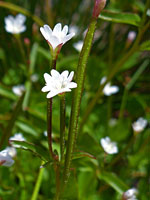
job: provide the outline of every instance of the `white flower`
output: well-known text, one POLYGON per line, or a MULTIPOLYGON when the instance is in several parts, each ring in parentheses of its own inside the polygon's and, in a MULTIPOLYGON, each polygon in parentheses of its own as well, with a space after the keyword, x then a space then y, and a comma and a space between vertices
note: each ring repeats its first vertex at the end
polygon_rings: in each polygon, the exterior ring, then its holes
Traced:
MULTIPOLYGON (((111 84, 109 83, 107 83, 104 88, 103 91, 103 93, 107 96, 111 96, 113 94, 117 93, 119 91, 119 87, 117 86, 111 86, 111 84)), ((105 83, 106 79, 106 77, 103 77, 100 82, 101 85, 105 83)))
POLYGON ((47 131, 43 131, 45 132, 43 133, 46 138, 48 136, 47 131))
POLYGON ((146 13, 148 17, 149 16, 150 18, 150 9, 148 9, 146 13))
POLYGON ((38 74, 34 74, 32 75, 31 76, 31 81, 33 82, 37 82, 39 78, 38 74))
POLYGON ((111 118, 109 121, 109 126, 112 127, 116 126, 117 122, 117 119, 115 118, 111 118))
POLYGON ((17 153, 16 149, 13 147, 8 147, 5 149, 11 157, 15 157, 17 153))
POLYGON ((148 122, 146 122, 148 121, 141 117, 139 118, 138 119, 138 120, 132 124, 132 127, 135 132, 140 132, 144 130, 147 125, 148 122))
POLYGON ((124 199, 127 200, 137 200, 136 195, 138 194, 138 190, 136 188, 132 188, 128 190, 123 194, 124 199))
POLYGON ((130 31, 128 34, 128 39, 129 41, 133 41, 136 37, 136 35, 137 35, 135 31, 130 31))
POLYGON ((51 28, 47 25, 45 25, 39 29, 44 37, 51 46, 53 49, 53 50, 60 45, 61 46, 63 45, 75 35, 74 33, 71 33, 67 35, 68 31, 68 27, 69 26, 65 25, 62 30, 62 26, 61 23, 57 23, 59 24, 56 24, 52 32, 51 28))
POLYGON ((71 88, 76 88, 77 86, 78 85, 74 82, 71 82, 74 75, 74 72, 72 71, 69 76, 69 72, 66 70, 61 73, 61 74, 57 71, 53 69, 51 71, 51 75, 50 75, 46 73, 44 75, 45 80, 46 84, 47 85, 42 88, 42 92, 50 92, 47 94, 47 98, 50 98, 59 94, 66 92, 70 92, 71 90, 71 88))
POLYGON ((5 18, 5 28, 7 32, 14 34, 18 34, 24 32, 26 29, 26 25, 25 27, 24 23, 26 19, 27 18, 23 15, 21 14, 17 14, 19 15, 16 15, 16 17, 14 17, 10 15, 6 17, 5 18))
POLYGON ((24 85, 15 85, 17 86, 13 86, 12 89, 13 93, 17 95, 17 96, 21 96, 25 90, 25 89, 24 85))
POLYGON ((83 45, 83 41, 78 41, 78 42, 73 44, 74 48, 79 52, 81 51, 83 45))
MULTIPOLYGON (((9 138, 10 143, 12 144, 11 140, 12 142, 13 140, 16 141, 26 141, 26 140, 22 134, 23 133, 16 133, 15 135, 9 138)), ((17 144, 13 144, 13 147, 17 148, 21 146, 17 144)))
POLYGON ((14 163, 14 161, 11 157, 6 149, 0 152, 0 165, 6 166, 9 167, 13 165, 14 163))
POLYGON ((104 137, 106 138, 102 138, 100 141, 100 143, 106 153, 110 154, 114 154, 118 153, 118 149, 117 144, 116 142, 112 142, 109 137, 104 137))

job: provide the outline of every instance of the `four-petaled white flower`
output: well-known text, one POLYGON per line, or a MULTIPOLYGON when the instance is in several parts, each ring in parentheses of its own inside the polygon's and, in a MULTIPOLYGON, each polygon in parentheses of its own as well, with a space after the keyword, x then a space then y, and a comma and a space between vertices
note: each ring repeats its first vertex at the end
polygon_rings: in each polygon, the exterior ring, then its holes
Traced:
POLYGON ((47 85, 42 88, 42 92, 50 92, 47 94, 47 98, 50 98, 59 94, 61 94, 65 92, 70 92, 72 88, 76 88, 77 86, 78 85, 74 82, 71 82, 73 78, 74 74, 74 72, 72 71, 69 76, 69 72, 66 70, 61 73, 61 74, 57 71, 53 69, 51 71, 51 75, 50 75, 47 73, 44 74, 44 75, 45 80, 46 84, 47 85))
POLYGON ((21 14, 17 14, 19 15, 16 15, 16 17, 10 15, 6 17, 5 18, 5 28, 7 32, 14 34, 18 34, 24 32, 26 29, 26 25, 25 27, 24 23, 26 19, 27 18, 23 15, 21 14))
POLYGON ((16 133, 15 135, 9 138, 10 144, 14 145, 12 146, 16 148, 20 147, 20 145, 18 144, 13 144, 12 141, 26 141, 26 140, 22 134, 23 133, 16 133))
POLYGON ((114 154, 118 153, 118 149, 117 144, 116 142, 112 142, 109 137, 104 137, 106 138, 102 138, 100 141, 100 143, 104 150, 107 154, 114 154))
POLYGON ((79 52, 80 52, 83 46, 83 41, 78 41, 78 42, 73 44, 74 48, 79 52))
POLYGON ((12 89, 13 93, 17 95, 17 96, 21 96, 25 90, 25 89, 24 85, 15 85, 17 86, 13 86, 12 89))
MULTIPOLYGON (((103 93, 107 96, 111 96, 113 94, 117 93, 119 91, 119 87, 117 86, 111 86, 111 84, 109 83, 107 83, 104 88, 103 91, 103 93)), ((105 83, 106 81, 106 77, 103 77, 100 82, 101 85, 105 83)))
POLYGON ((57 47, 60 47, 61 49, 62 45, 63 45, 75 35, 74 33, 71 33, 67 35, 68 31, 68 27, 69 26, 65 25, 62 30, 62 26, 61 23, 57 23, 59 24, 56 24, 53 30, 52 32, 52 30, 48 25, 44 25, 44 26, 40 28, 40 30, 42 34, 54 51, 57 47))
POLYGON ((8 150, 4 149, 6 150, 1 151, 0 154, 0 165, 6 166, 9 167, 13 165, 14 163, 14 161, 11 157, 8 152, 8 150))
POLYGON ((138 195, 138 190, 136 188, 132 188, 128 190, 123 194, 123 198, 126 200, 137 200, 136 196, 138 195))
POLYGON ((146 122, 148 121, 141 117, 139 118, 138 119, 138 120, 132 124, 132 127, 135 132, 140 132, 144 130, 147 125, 148 122, 146 122))

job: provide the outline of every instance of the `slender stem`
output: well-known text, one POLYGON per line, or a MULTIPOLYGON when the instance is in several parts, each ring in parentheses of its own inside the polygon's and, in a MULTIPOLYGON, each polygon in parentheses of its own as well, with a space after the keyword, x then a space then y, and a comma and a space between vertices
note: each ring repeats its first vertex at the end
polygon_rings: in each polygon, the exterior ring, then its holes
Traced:
POLYGON ((60 160, 62 164, 64 160, 65 141, 65 94, 61 94, 63 95, 60 95, 60 153, 61 155, 60 160))
MULTIPOLYGON (((39 191, 42 181, 43 174, 44 170, 44 168, 40 168, 39 171, 39 172, 35 186, 32 194, 31 200, 36 200, 38 196, 39 191)), ((42 161, 41 165, 42 165, 45 163, 42 161)))
MULTIPOLYGON (((47 100, 47 127, 48 141, 50 154, 53 159, 55 159, 54 156, 54 155, 52 147, 52 98, 51 98, 47 100)), ((56 69, 56 60, 52 60, 52 69, 56 69)))
POLYGON ((125 87, 124 91, 121 104, 119 116, 119 120, 121 120, 122 119, 124 115, 124 111, 125 107, 128 94, 128 91, 125 87))
POLYGON ((150 20, 145 26, 140 28, 139 33, 135 42, 133 46, 127 54, 117 62, 114 66, 115 66, 112 70, 107 78, 107 81, 102 85, 100 87, 96 93, 94 97, 88 105, 88 106, 82 118, 82 120, 80 124, 80 132, 81 132, 83 127, 89 116, 96 104, 100 97, 101 97, 104 86, 113 78, 123 65, 128 59, 131 56, 137 51, 139 50, 139 44, 145 32, 148 28, 150 25, 150 20))
POLYGON ((24 48, 22 44, 21 39, 19 34, 15 34, 14 36, 15 36, 17 42, 20 49, 20 51, 22 55, 22 57, 24 61, 25 64, 27 61, 25 53, 24 48))
POLYGON ((76 81, 78 86, 74 91, 73 99, 72 104, 71 114, 69 130, 68 138, 67 149, 65 160, 65 164, 63 174, 63 190, 68 180, 70 173, 70 168, 72 156, 75 140, 77 134, 78 120, 79 116, 80 108, 82 93, 84 86, 85 72, 87 60, 89 55, 92 44, 92 42, 96 26, 97 20, 94 18, 92 18, 88 31, 85 38, 83 47, 80 54, 79 61, 77 69, 76 81))

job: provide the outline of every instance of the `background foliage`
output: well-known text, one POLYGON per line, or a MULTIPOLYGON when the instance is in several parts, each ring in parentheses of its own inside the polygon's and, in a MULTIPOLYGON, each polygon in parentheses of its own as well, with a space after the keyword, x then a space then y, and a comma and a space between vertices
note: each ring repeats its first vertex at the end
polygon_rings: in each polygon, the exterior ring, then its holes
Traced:
MULTIPOLYGON (((64 46, 58 59, 57 71, 62 71, 65 69, 76 71, 79 53, 73 47, 73 43, 83 39, 83 34, 87 27, 90 21, 91 9, 93 5, 93 1, 78 0, 74 1, 66 0, 45 1, 37 0, 6 0, 0 2, 0 36, 1 40, 0 45, 0 138, 4 134, 12 135, 18 132, 22 132, 27 141, 43 148, 42 150, 33 149, 30 145, 27 148, 34 153, 19 149, 14 165, 10 168, 0 166, 0 199, 7 200, 26 200, 30 199, 37 177, 41 160, 34 152, 40 151, 41 156, 45 156, 45 152, 41 152, 47 150, 47 140, 43 133, 46 129, 46 101, 45 94, 40 91, 44 83, 43 74, 49 71, 50 56, 48 46, 39 31, 42 21, 52 27, 58 22, 65 24, 77 26, 79 30, 75 38, 70 41, 64 46), (28 30, 21 35, 21 40, 25 53, 25 61, 21 51, 19 45, 14 37, 5 31, 4 26, 4 19, 8 14, 16 15, 19 11, 28 16, 27 17, 26 25, 28 30), (23 101, 23 110, 18 97, 13 94, 12 87, 19 84, 25 84, 27 92, 23 101), (37 82, 32 82, 30 76, 36 74, 39 78, 37 82), (25 38, 29 38, 29 44, 26 44, 25 38)), ((92 154, 80 157, 79 153, 74 156, 71 177, 64 199, 96 200, 120 199, 123 192, 132 187, 138 188, 139 192, 139 199, 146 200, 150 199, 150 159, 149 155, 150 149, 150 135, 149 124, 143 132, 135 136, 132 129, 132 124, 137 118, 142 116, 149 121, 150 117, 150 86, 149 82, 150 66, 150 26, 142 37, 140 44, 136 49, 122 64, 119 71, 115 75, 112 80, 113 84, 118 85, 120 89, 119 93, 109 97, 101 96, 96 105, 90 114, 83 128, 79 133, 77 143, 77 149, 92 154), (119 154, 115 155, 106 155, 100 145, 100 138, 108 136, 114 141, 118 142, 119 154), (117 119, 117 123, 111 127, 109 122, 113 118, 117 119)), ((98 90, 101 78, 108 75, 115 67, 119 60, 125 57, 133 46, 134 40, 130 45, 128 42, 128 32, 135 31, 138 35, 138 30, 141 25, 141 21, 144 11, 146 2, 143 0, 109 0, 105 9, 100 16, 90 57, 88 61, 86 78, 81 107, 80 121, 82 121, 85 112, 88 108, 89 103, 98 90)), ((43 177, 38 199, 52 199, 55 193, 55 178, 52 166, 48 165, 44 168, 43 177)), ((59 151, 59 98, 55 97, 54 101, 53 140, 53 147, 59 151)), ((71 105, 71 99, 72 93, 67 93, 67 125, 69 120, 71 105)), ((150 20, 150 16, 146 16, 146 21, 150 20)), ((4 143, 1 150, 8 144, 4 143)))

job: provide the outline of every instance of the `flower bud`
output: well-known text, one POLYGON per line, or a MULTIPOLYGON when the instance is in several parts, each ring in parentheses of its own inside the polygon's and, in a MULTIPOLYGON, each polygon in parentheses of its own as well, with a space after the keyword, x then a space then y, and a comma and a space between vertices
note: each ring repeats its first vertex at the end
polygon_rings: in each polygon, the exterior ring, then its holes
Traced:
POLYGON ((100 13, 104 8, 106 4, 106 0, 95 0, 95 3, 93 13, 93 17, 98 18, 98 17, 100 13))

